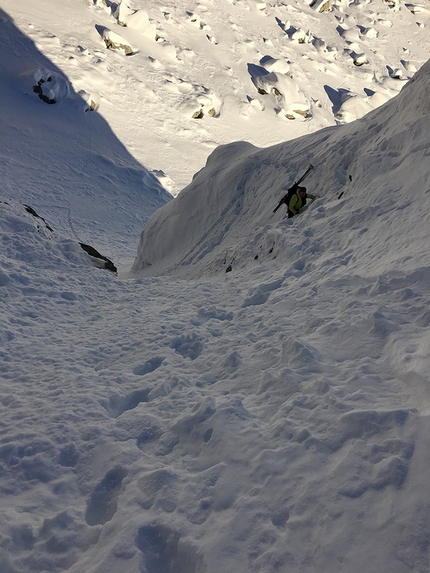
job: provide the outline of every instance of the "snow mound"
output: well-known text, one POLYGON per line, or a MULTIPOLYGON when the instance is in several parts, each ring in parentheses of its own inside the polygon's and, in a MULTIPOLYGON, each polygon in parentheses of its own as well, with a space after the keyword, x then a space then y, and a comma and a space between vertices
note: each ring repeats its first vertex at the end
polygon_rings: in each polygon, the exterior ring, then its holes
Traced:
MULTIPOLYGON (((410 266, 421 254, 421 246, 428 236, 428 229, 420 213, 429 200, 426 165, 428 149, 427 131, 430 119, 427 94, 430 87, 430 63, 426 63, 398 96, 359 120, 344 126, 332 128, 261 151, 244 141, 220 147, 211 154, 204 169, 197 174, 192 182, 175 200, 158 211, 150 219, 142 235, 132 273, 153 275, 169 273, 185 276, 209 275, 255 265, 270 257, 288 261, 301 256, 306 217, 321 219, 321 235, 318 240, 307 240, 311 249, 321 251, 333 236, 323 225, 328 218, 333 229, 366 229, 369 234, 376 234, 382 217, 388 226, 386 241, 392 250, 397 241, 397 226, 402 220, 416 219, 414 236, 409 246, 392 254, 392 266, 410 266), (276 223, 281 215, 272 212, 279 199, 307 165, 306 161, 313 163, 317 168, 308 181, 310 188, 322 198, 296 219, 276 223), (410 187, 414 189, 413 200, 409 193, 410 187), (336 201, 341 192, 344 200, 336 201)), ((369 268, 375 267, 378 254, 389 248, 383 245, 367 246, 353 255, 363 259, 369 268)), ((347 104, 356 105, 356 99, 347 99, 342 113, 348 113, 347 104)))
MULTIPOLYGON (((310 104, 307 101, 305 96, 301 91, 296 81, 287 73, 277 73, 273 71, 268 72, 265 67, 251 66, 248 67, 251 78, 260 95, 270 95, 274 109, 278 112, 282 110, 285 117, 289 119, 304 118, 309 119, 310 104)), ((270 60, 269 67, 274 68, 283 68, 282 64, 270 60)))
POLYGON ((39 95, 40 99, 50 104, 54 104, 65 98, 74 97, 74 91, 69 81, 63 76, 57 72, 47 69, 39 69, 33 73, 35 84, 32 90, 39 95))
POLYGON ((133 48, 129 42, 118 33, 114 32, 107 28, 104 28, 101 34, 103 40, 107 48, 111 50, 115 50, 120 52, 127 56, 133 54, 133 48))
POLYGON ((126 19, 127 26, 138 31, 146 38, 156 41, 157 37, 157 28, 155 24, 149 17, 148 13, 143 10, 138 10, 126 19))

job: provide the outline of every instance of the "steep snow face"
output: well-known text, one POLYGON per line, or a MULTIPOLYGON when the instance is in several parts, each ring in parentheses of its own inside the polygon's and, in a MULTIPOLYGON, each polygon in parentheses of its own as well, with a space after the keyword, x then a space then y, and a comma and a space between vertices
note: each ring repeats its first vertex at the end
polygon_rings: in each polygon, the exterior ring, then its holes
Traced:
POLYGON ((47 57, 43 55, 33 41, 23 34, 5 12, 0 9, 0 106, 3 111, 0 153, 0 174, 2 182, 2 195, 30 205, 39 213, 47 217, 52 227, 75 241, 91 244, 110 258, 130 266, 135 256, 135 249, 142 227, 151 213, 171 199, 154 174, 140 164, 127 150, 103 117, 90 109, 97 98, 88 94, 76 92, 68 77, 47 57), (105 220, 110 220, 109 235, 106 232, 105 220), (50 102, 41 101, 41 96, 50 102))
MULTIPOLYGON (((391 571, 428 571, 429 509, 430 315, 429 311, 430 257, 414 235, 428 225, 428 212, 397 222, 396 245, 388 218, 394 208, 377 202, 375 217, 361 205, 344 213, 343 229, 335 214, 343 212, 336 198, 290 225, 276 224, 262 243, 258 227, 247 239, 259 248, 255 267, 228 273, 226 280, 187 281, 165 276, 124 281, 89 265, 88 256, 73 243, 55 235, 14 202, 0 202, 0 398, 1 429, 0 454, 0 571, 14 573, 185 573, 334 572, 340 564, 344 573, 391 571), (365 255, 375 247, 379 250, 372 277, 365 255), (409 252, 411 246, 419 251, 400 266, 397 251, 409 252)), ((418 139, 411 147, 410 168, 422 175, 421 161, 429 148, 418 139)), ((252 161, 253 147, 237 144, 238 167, 233 164, 225 182, 234 180, 242 162, 252 161)), ((219 157, 228 162, 228 148, 218 149, 219 157)), ((408 137, 405 124, 399 124, 399 137, 408 137)))
POLYGON ((422 257, 427 257, 422 248, 429 236, 428 209, 430 199, 428 166, 430 117, 430 106, 427 94, 430 88, 430 63, 427 63, 393 100, 359 120, 346 126, 326 129, 312 135, 262 150, 245 143, 237 143, 219 148, 209 157, 206 167, 198 173, 192 183, 172 202, 166 205, 151 217, 143 233, 132 273, 150 275, 169 273, 184 277, 208 275, 260 264, 266 251, 273 257, 289 260, 298 245, 305 240, 308 217, 312 218, 314 241, 319 250, 347 252, 353 246, 353 260, 367 261, 365 265, 371 273, 377 268, 379 256, 389 248, 392 253, 390 266, 413 268, 422 257), (310 162, 315 165, 315 172, 307 179, 308 191, 321 197, 296 218, 284 221, 285 206, 274 215, 273 210, 286 189, 310 162), (398 230, 405 222, 414 220, 409 245, 397 244, 398 230), (378 238, 384 228, 384 243, 378 238), (350 231, 345 234, 339 240, 339 232, 350 231))

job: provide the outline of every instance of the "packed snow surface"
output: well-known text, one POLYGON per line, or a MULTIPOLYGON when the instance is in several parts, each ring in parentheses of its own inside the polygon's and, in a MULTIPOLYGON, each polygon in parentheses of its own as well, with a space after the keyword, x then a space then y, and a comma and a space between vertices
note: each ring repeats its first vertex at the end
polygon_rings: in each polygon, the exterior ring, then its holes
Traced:
POLYGON ((119 3, 74 0, 3 2, 0 17, 1 190, 0 194, 0 573, 382 573, 428 573, 430 537, 430 250, 430 63, 424 63, 428 42, 428 4, 393 2, 332 2, 327 13, 321 3, 205 2, 189 4, 119 3), (316 167, 305 184, 318 198, 294 219, 285 219, 285 206, 272 213, 286 189, 311 163, 316 167), (118 276, 79 246, 89 243, 120 266, 118 276), (188 185, 173 201, 165 189, 174 192, 188 185))

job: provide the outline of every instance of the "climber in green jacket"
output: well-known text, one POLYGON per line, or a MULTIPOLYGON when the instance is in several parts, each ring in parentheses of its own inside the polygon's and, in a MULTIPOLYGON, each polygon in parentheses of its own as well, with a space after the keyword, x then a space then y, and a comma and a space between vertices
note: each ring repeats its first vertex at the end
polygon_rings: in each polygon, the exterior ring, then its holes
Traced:
POLYGON ((316 200, 317 196, 307 193, 305 187, 298 187, 296 191, 292 196, 288 204, 288 218, 290 218, 297 214, 302 207, 307 204, 307 199, 316 200))

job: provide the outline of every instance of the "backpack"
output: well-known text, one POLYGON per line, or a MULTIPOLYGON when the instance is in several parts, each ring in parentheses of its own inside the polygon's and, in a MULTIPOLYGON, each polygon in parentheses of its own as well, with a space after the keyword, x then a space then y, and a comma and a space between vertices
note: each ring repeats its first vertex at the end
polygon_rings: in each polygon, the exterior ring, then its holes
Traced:
POLYGON ((283 199, 283 202, 288 206, 292 197, 296 193, 299 186, 296 184, 293 185, 293 186, 288 189, 286 194, 283 199))

